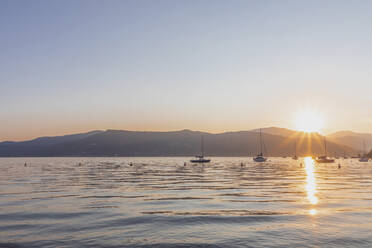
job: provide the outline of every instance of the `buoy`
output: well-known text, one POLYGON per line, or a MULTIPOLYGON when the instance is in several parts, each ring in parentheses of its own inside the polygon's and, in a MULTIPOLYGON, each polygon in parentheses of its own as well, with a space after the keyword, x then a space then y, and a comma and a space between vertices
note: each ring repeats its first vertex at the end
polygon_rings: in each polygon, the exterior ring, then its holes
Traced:
POLYGON ((184 166, 186 166, 186 162, 184 162, 184 166))
POLYGON ((241 163, 241 167, 245 166, 243 165, 245 164, 241 163))
POLYGON ((132 166, 133 166, 132 162, 131 161, 129 165, 132 166))
POLYGON ((80 161, 78 165, 81 166, 82 164, 81 165, 80 161))
POLYGON ((24 163, 24 167, 27 167, 27 163, 24 163))

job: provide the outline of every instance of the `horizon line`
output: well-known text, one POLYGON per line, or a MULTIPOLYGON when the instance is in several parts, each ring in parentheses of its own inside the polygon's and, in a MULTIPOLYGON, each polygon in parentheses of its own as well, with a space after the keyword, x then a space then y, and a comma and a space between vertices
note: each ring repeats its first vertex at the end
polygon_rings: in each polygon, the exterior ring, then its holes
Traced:
POLYGON ((206 133, 209 134, 220 134, 234 132, 250 132, 257 131, 260 129, 266 129, 273 128, 284 129, 295 132, 302 133, 310 133, 314 134, 315 133, 319 134, 323 136, 328 136, 335 133, 342 132, 352 132, 362 134, 369 134, 371 133, 360 132, 353 130, 347 129, 349 130, 341 130, 333 132, 328 133, 316 132, 307 132, 283 127, 275 126, 267 126, 269 127, 255 128, 247 130, 228 130, 212 132, 211 131, 195 130, 187 128, 170 130, 165 131, 161 130, 141 130, 119 129, 112 128, 102 129, 96 129, 88 131, 77 132, 62 134, 37 136, 32 138, 27 139, 11 140, 0 140, 0 143, 9 142, 21 142, 34 140, 40 138, 44 138, 59 137, 72 135, 85 134, 93 132, 98 132, 117 131, 140 132, 157 132, 161 133, 174 132, 186 131, 206 133))

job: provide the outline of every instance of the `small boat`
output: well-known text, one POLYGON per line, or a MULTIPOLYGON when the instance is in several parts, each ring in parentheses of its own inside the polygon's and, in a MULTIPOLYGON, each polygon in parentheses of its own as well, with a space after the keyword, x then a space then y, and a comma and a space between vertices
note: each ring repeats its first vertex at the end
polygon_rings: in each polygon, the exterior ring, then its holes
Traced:
POLYGON ((201 155, 195 156, 197 159, 193 159, 189 161, 192 163, 208 163, 212 160, 208 159, 205 159, 204 156, 204 139, 202 135, 201 140, 201 155))
POLYGON ((262 153, 259 154, 255 157, 252 159, 256 162, 266 162, 267 160, 268 159, 264 157, 262 153))
POLYGON ((297 142, 295 142, 295 148, 294 146, 295 150, 295 153, 293 157, 291 158, 294 160, 298 160, 297 153, 297 142))
POLYGON ((263 155, 262 148, 262 133, 260 128, 260 153, 255 157, 252 159, 256 162, 263 162, 267 161, 267 157, 266 159, 263 155))
POLYGON ((348 159, 348 155, 347 157, 345 151, 344 152, 343 159, 348 159))
POLYGON ((327 157, 327 149, 326 142, 326 138, 324 135, 324 144, 325 154, 324 156, 320 156, 315 159, 316 162, 319 163, 334 163, 335 161, 334 159, 327 157))
POLYGON ((363 153, 362 157, 359 158, 359 162, 368 162, 369 160, 369 159, 366 154, 365 149, 366 151, 365 147, 365 143, 363 140, 363 153))
POLYGON ((335 160, 326 156, 320 156, 316 158, 316 162, 319 163, 334 163, 335 161, 335 160))
POLYGON ((359 160, 359 162, 368 162, 369 160, 369 158, 367 157, 361 157, 359 160))
POLYGON ((195 157, 199 159, 194 159, 190 160, 190 162, 195 163, 208 163, 212 160, 208 159, 204 159, 204 157, 202 156, 197 156, 195 157))

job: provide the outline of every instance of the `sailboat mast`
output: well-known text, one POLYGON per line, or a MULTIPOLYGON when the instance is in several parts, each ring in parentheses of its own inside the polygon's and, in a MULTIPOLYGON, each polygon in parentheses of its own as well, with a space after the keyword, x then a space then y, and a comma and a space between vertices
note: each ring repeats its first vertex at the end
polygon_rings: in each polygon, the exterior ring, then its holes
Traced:
POLYGON ((203 134, 201 137, 201 156, 204 157, 204 143, 203 145, 204 141, 203 134))
POLYGON ((324 135, 324 142, 325 152, 325 156, 327 156, 327 149, 326 142, 326 138, 324 135))
POLYGON ((260 153, 262 156, 262 136, 261 127, 260 130, 260 153))
POLYGON ((297 157, 297 142, 295 140, 295 157, 297 157))

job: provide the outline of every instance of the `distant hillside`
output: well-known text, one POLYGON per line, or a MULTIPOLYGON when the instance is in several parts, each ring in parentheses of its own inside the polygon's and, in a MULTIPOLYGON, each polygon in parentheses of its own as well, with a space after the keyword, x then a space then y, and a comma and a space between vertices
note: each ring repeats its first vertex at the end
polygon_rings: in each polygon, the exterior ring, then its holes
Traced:
MULTIPOLYGON (((0 156, 193 156, 199 154, 200 150, 201 136, 204 135, 205 153, 209 156, 252 156, 257 154, 259 145, 259 134, 256 130, 251 131, 229 132, 217 134, 206 133, 195 131, 185 130, 170 132, 143 132, 119 130, 109 130, 105 131, 95 131, 87 133, 56 137, 47 137, 21 142, 4 142, 0 143, 0 156)), ((322 154, 324 148, 323 141, 323 137, 318 134, 307 135, 301 132, 297 132, 286 129, 280 129, 280 132, 276 132, 273 127, 269 129, 263 129, 264 151, 268 156, 290 156, 294 154, 295 150, 295 143, 297 143, 297 154, 301 156, 315 154, 322 154), (275 135, 264 132, 268 130, 284 135, 275 135), (285 133, 291 135, 284 136, 285 133)), ((330 155, 356 154, 355 150, 349 147, 331 141, 326 143, 330 155)))
POLYGON ((43 150, 58 144, 63 144, 71 142, 75 142, 81 139, 83 139, 93 135, 95 135, 104 131, 93 131, 85 133, 75 134, 61 136, 45 137, 40 137, 29 141, 13 142, 12 141, 0 142, 0 156, 18 156, 23 155, 28 156, 28 155, 32 156, 36 156, 43 150))
MULTIPOLYGON (((273 127, 270 127, 266 128, 262 128, 261 131, 264 133, 275 135, 277 135, 285 137, 289 137, 299 132, 292 130, 284 128, 273 127)), ((261 129, 253 129, 255 130, 250 130, 254 132, 259 132, 260 130, 261 129)))
POLYGON ((327 136, 331 140, 337 143, 345 144, 346 145, 352 147, 359 152, 362 152, 363 148, 363 141, 365 144, 365 150, 370 151, 372 147, 372 134, 364 133, 358 133, 350 131, 340 131, 335 133, 334 133, 327 136))

